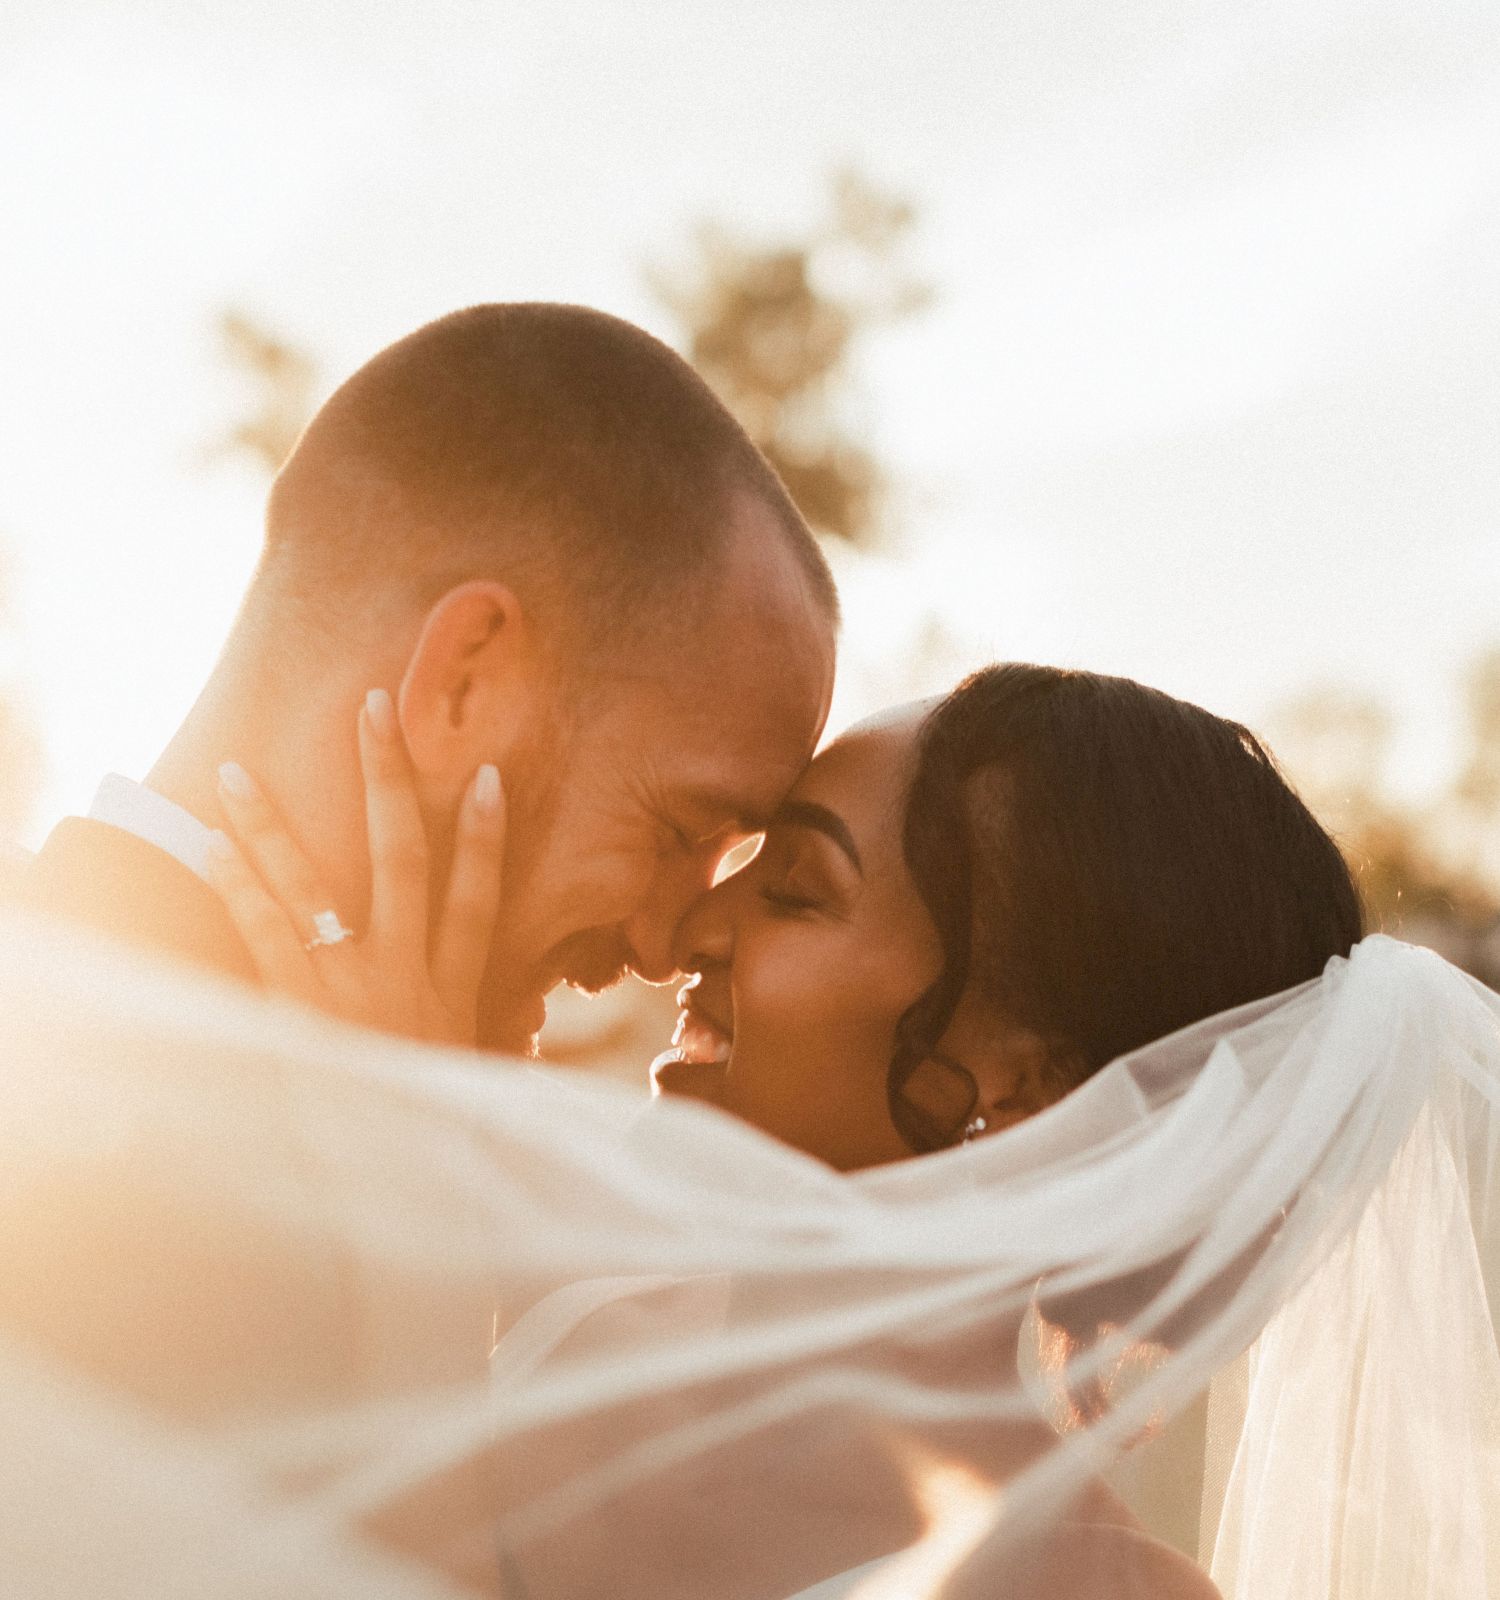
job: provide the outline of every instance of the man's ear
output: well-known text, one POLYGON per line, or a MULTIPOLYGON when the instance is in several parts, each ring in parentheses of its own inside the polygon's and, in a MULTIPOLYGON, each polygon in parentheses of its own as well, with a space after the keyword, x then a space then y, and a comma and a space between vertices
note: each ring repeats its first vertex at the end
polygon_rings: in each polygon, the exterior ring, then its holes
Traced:
POLYGON ((512 589, 494 581, 470 581, 447 592, 430 608, 398 689, 396 710, 418 776, 444 788, 467 783, 480 763, 501 760, 521 737, 533 713, 537 683, 530 623, 512 589))

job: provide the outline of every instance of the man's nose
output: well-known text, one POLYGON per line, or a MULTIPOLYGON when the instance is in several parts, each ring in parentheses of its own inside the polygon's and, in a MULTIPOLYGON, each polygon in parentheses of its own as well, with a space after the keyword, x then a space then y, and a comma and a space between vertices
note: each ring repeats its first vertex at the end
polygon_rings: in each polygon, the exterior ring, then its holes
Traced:
POLYGON ((640 977, 651 983, 665 983, 688 967, 684 952, 692 953, 683 939, 684 928, 717 892, 711 889, 716 862, 700 861, 686 864, 658 879, 648 900, 624 928, 636 957, 631 966, 640 977))

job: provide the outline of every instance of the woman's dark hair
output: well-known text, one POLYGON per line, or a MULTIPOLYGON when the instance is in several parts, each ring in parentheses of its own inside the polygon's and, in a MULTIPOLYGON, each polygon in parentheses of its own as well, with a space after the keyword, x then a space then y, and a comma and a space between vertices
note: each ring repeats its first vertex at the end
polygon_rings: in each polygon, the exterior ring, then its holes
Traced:
POLYGON ((901 1097, 908 1077, 935 1047, 967 988, 1008 1023, 1034 1031, 1052 1045, 1066 1091, 1118 1056, 1205 1017, 1312 979, 1362 937, 1358 894, 1337 847, 1286 782, 1265 748, 1243 727, 1128 679, 1010 663, 975 673, 937 706, 922 728, 904 825, 904 857, 940 936, 946 962, 941 976, 901 1019, 888 1085, 896 1125, 920 1148, 943 1143, 901 1097))

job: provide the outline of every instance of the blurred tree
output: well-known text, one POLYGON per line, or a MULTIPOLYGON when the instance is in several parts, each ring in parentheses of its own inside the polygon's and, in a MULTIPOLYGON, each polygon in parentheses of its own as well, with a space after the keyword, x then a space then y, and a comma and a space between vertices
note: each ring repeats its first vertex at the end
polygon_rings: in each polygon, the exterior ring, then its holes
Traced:
POLYGON ((1430 945, 1488 982, 1500 982, 1500 881, 1494 873, 1494 832, 1500 824, 1500 652, 1481 658, 1470 674, 1466 751, 1456 781, 1434 804, 1420 809, 1401 805, 1390 797, 1385 774, 1393 721, 1377 701, 1335 690, 1311 691, 1283 708, 1268 721, 1268 738, 1310 806, 1338 840, 1357 878, 1371 927, 1430 945))
POLYGON ((1485 653, 1473 662, 1466 676, 1467 742, 1459 773, 1438 820, 1470 876, 1500 891, 1500 648, 1485 653))
POLYGON ((210 445, 210 455, 243 454, 272 474, 278 471, 312 414, 318 374, 316 363, 307 352, 274 334, 245 312, 229 308, 218 317, 218 334, 225 362, 245 379, 251 398, 243 416, 210 445))
POLYGON ((1270 738, 1278 758, 1294 776, 1304 797, 1326 825, 1338 833, 1362 823, 1376 806, 1382 787, 1393 725, 1389 712, 1378 701, 1335 688, 1312 689, 1280 708, 1270 720, 1270 738))
POLYGON ((888 487, 887 475, 869 449, 852 437, 848 419, 852 355, 869 332, 914 313, 930 301, 930 289, 913 276, 903 256, 916 216, 910 203, 878 191, 855 172, 843 172, 834 179, 827 213, 804 241, 769 245, 750 243, 711 223, 699 231, 696 261, 684 274, 649 273, 652 290, 683 326, 687 356, 729 407, 777 470, 810 525, 822 533, 859 543, 872 543, 880 528, 888 487))

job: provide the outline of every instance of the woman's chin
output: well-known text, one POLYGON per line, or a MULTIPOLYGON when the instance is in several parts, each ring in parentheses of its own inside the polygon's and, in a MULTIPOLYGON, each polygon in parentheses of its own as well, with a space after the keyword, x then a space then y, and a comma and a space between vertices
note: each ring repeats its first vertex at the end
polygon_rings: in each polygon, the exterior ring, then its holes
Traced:
POLYGON ((725 1062, 698 1062, 685 1059, 680 1049, 672 1049, 655 1058, 650 1069, 653 1096, 668 1095, 693 1099, 720 1106, 727 1066, 725 1062))

